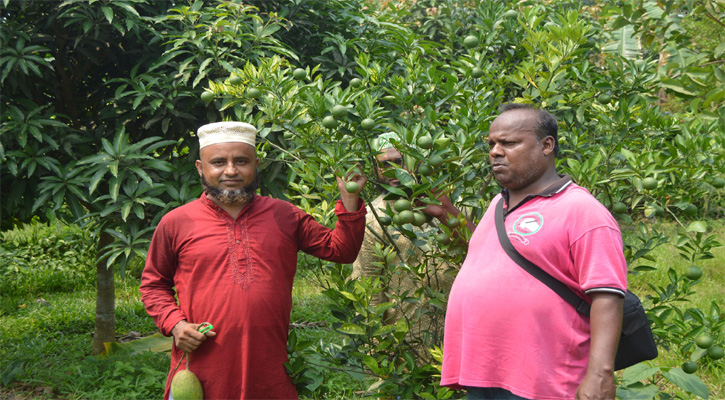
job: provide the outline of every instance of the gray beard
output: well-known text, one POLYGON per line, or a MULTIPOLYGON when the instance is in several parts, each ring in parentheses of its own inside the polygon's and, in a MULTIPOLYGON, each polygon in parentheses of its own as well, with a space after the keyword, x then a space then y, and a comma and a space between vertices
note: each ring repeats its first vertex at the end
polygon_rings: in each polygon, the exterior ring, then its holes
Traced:
POLYGON ((202 186, 206 194, 223 204, 228 205, 241 204, 245 204, 252 200, 253 197, 260 185, 260 181, 257 171, 255 171, 255 177, 249 184, 239 189, 233 190, 226 190, 212 185, 207 181, 202 172, 201 180, 202 186))

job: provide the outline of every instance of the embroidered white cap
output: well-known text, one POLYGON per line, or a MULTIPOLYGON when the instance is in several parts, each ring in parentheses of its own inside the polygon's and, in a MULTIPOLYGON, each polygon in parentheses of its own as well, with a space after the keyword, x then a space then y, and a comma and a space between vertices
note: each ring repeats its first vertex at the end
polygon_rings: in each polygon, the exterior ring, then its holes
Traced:
POLYGON ((202 126, 198 129, 197 134, 201 148, 214 144, 220 143, 237 142, 246 143, 254 147, 256 144, 256 136, 257 130, 253 125, 243 122, 226 121, 207 124, 202 126))

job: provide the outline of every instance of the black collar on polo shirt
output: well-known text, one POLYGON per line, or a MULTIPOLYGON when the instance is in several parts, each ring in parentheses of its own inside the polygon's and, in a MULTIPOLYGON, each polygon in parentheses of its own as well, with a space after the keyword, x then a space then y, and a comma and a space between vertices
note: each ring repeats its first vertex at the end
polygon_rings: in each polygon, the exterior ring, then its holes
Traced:
POLYGON ((572 183, 571 177, 568 175, 563 175, 559 174, 560 178, 537 194, 529 194, 520 202, 512 208, 508 210, 509 197, 509 193, 508 189, 503 189, 501 193, 504 199, 504 216, 518 208, 530 200, 537 197, 551 197, 561 192, 572 183))

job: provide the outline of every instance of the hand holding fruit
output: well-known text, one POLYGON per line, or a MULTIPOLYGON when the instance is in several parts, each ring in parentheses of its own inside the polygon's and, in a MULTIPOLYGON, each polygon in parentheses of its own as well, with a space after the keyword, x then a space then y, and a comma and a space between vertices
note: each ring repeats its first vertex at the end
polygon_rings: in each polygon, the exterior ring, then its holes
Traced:
POLYGON ((204 334, 196 331, 200 324, 190 323, 186 321, 182 320, 172 329, 172 334, 177 348, 188 353, 195 350, 209 337, 216 336, 216 333, 212 331, 207 332, 204 334))
MULTIPOLYGON (((343 205, 347 211, 354 212, 359 209, 359 205, 358 201, 360 193, 364 187, 367 181, 367 177, 361 173, 351 171, 344 179, 340 177, 336 177, 338 187, 343 205)), ((359 171, 361 168, 357 167, 359 171)))

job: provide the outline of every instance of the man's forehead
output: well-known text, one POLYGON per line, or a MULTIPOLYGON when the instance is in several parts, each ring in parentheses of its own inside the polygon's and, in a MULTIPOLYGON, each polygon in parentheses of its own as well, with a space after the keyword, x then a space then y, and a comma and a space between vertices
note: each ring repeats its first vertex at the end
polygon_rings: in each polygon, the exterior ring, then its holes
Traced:
POLYGON ((382 149, 380 153, 377 155, 377 159, 380 161, 399 159, 403 156, 400 153, 397 149, 391 147, 391 148, 382 149))
POLYGON ((223 143, 218 143, 206 146, 200 149, 200 156, 205 157, 241 157, 243 156, 255 158, 256 156, 256 149, 252 146, 246 143, 236 142, 227 142, 223 143))

